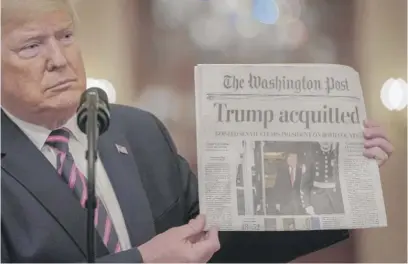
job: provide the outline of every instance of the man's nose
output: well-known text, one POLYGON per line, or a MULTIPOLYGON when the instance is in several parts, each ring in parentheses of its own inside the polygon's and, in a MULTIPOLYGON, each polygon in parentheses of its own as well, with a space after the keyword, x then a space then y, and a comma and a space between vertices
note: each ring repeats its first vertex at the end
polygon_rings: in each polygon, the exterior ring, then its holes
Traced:
POLYGON ((48 71, 52 71, 66 66, 67 65, 67 61, 64 50, 61 46, 59 42, 56 40, 51 40, 49 43, 48 58, 47 69, 48 71))

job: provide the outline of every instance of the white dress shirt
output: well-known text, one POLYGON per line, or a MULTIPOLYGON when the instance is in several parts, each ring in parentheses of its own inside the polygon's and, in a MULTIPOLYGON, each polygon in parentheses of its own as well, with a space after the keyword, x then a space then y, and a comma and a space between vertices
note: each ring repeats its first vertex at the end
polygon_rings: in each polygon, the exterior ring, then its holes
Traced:
MULTIPOLYGON (((127 250, 131 248, 129 237, 121 209, 114 191, 103 165, 99 158, 97 160, 95 166, 95 188, 96 194, 104 205, 112 221, 114 227, 117 233, 122 250, 127 250)), ((56 169, 57 163, 57 155, 56 150, 46 144, 45 143, 49 135, 52 131, 46 128, 29 123, 17 118, 8 112, 3 108, 4 111, 13 122, 22 130, 38 149, 39 149, 56 169)), ((63 126, 69 129, 72 133, 69 142, 69 149, 79 170, 87 177, 87 161, 85 157, 85 153, 87 148, 87 136, 78 129, 76 122, 76 115, 63 126)))
POLYGON ((290 177, 292 181, 291 184, 292 182, 292 186, 296 180, 296 167, 293 167, 289 166, 290 177))

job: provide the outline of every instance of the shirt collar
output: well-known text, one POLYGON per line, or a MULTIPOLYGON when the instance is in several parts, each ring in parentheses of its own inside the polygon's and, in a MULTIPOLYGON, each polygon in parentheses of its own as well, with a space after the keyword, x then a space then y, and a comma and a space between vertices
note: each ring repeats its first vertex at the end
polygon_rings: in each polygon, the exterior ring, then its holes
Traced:
POLYGON ((67 123, 63 126, 62 127, 68 128, 71 132, 71 136, 79 142, 84 146, 88 145, 87 144, 87 138, 86 136, 79 128, 76 121, 77 121, 76 115, 75 115, 70 119, 69 119, 67 123))
MULTIPOLYGON (((33 143, 38 149, 42 149, 48 137, 52 131, 47 128, 30 123, 22 120, 9 113, 6 109, 2 108, 5 113, 23 132, 33 143)), ((78 141, 84 146, 86 146, 86 136, 78 127, 76 123, 76 115, 69 119, 67 123, 60 127, 64 127, 71 131, 71 136, 78 141)))

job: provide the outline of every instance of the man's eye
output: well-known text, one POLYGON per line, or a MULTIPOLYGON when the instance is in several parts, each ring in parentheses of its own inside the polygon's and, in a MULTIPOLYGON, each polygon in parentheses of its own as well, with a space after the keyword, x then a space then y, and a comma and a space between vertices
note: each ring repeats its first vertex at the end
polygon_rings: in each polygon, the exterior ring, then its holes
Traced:
POLYGON ((35 56, 39 53, 40 49, 40 44, 38 43, 34 43, 27 45, 22 48, 19 52, 19 55, 24 58, 30 58, 35 56))
POLYGON ((71 42, 73 38, 73 33, 67 33, 63 35, 62 40, 63 41, 67 42, 71 42))
POLYGON ((27 50, 34 49, 39 47, 39 44, 31 44, 26 46, 25 47, 24 45, 23 50, 27 50))

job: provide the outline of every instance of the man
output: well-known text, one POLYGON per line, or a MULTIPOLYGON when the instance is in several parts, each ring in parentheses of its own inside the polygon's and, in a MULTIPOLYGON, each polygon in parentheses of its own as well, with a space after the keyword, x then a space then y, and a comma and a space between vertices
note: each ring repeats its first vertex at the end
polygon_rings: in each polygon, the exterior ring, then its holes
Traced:
POLYGON ((245 141, 242 141, 242 150, 239 155, 239 159, 237 167, 236 185, 237 191, 236 190, 237 196, 237 207, 238 215, 245 215, 245 203, 244 182, 244 163, 245 145, 245 141))
POLYGON ((313 161, 308 172, 303 178, 301 186, 301 195, 302 205, 308 214, 339 214, 344 213, 344 209, 338 176, 338 143, 324 142, 314 142, 312 143, 311 154, 313 161))
POLYGON ((279 165, 276 182, 274 189, 275 194, 276 208, 279 214, 290 215, 302 214, 303 212, 301 205, 300 198, 300 185, 302 176, 306 170, 302 166, 298 164, 298 158, 296 153, 288 153, 286 156, 286 162, 279 165))
POLYGON ((274 187, 276 182, 278 170, 277 165, 276 166, 277 161, 265 155, 264 158, 264 167, 265 189, 265 200, 266 214, 269 215, 273 215, 277 214, 277 209, 275 198, 275 191, 274 187))
MULTIPOLYGON (((85 91, 85 72, 79 48, 76 42, 72 11, 64 0, 2 0, 2 110, 1 114, 2 198, 2 234, 1 257, 3 262, 86 262, 86 176, 85 143, 84 136, 75 125, 75 114, 80 95, 85 91)), ((222 233, 219 240, 216 228, 205 231, 205 216, 199 216, 197 181, 185 160, 179 156, 166 129, 153 115, 130 107, 111 105, 111 126, 101 137, 98 143, 99 158, 96 165, 97 171, 96 193, 98 197, 95 221, 97 262, 207 262, 220 247, 220 240, 222 248, 212 260, 220 262, 285 262, 348 238, 347 231, 273 233, 222 233)), ((371 140, 367 142, 386 150, 391 145, 387 142, 377 143, 371 140)), ((369 128, 375 139, 384 135, 376 128, 369 128)))
POLYGON ((237 167, 236 185, 240 187, 244 187, 244 157, 246 149, 246 145, 245 141, 242 141, 242 152, 240 152, 239 157, 239 161, 237 167))

